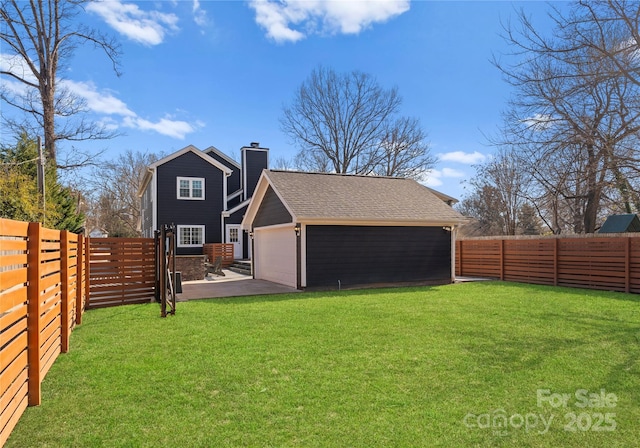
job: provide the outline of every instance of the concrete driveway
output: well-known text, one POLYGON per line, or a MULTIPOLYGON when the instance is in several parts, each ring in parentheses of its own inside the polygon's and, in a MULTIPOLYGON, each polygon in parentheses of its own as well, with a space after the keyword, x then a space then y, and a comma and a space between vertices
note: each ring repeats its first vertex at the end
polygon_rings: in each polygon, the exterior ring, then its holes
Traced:
POLYGON ((224 269, 225 277, 210 275, 204 280, 182 282, 182 292, 176 295, 177 301, 186 301, 196 299, 229 297, 255 295, 275 294, 286 293, 295 293, 300 291, 294 288, 263 280, 257 280, 245 275, 232 272, 224 269))

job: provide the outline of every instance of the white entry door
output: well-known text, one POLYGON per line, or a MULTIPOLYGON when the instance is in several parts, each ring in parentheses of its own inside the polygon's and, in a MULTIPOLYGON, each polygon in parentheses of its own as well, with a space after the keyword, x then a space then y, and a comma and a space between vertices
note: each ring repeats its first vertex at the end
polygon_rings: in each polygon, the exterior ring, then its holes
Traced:
POLYGON ((226 243, 234 244, 234 259, 243 259, 243 247, 241 227, 239 224, 227 224, 226 227, 226 243))

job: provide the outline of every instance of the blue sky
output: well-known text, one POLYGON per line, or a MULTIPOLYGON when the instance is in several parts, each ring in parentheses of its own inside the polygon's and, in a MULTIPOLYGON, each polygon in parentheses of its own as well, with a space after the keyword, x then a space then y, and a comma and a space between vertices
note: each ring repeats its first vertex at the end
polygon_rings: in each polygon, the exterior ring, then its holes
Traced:
POLYGON ((464 197, 463 182, 473 176, 472 164, 482 162, 492 151, 483 135, 495 132, 510 91, 497 69, 490 64, 492 54, 508 51, 499 35, 502 22, 514 17, 514 10, 522 8, 543 23, 547 5, 540 2, 446 2, 391 0, 347 1, 304 0, 300 2, 254 1, 210 1, 200 0, 146 1, 109 0, 90 6, 81 21, 116 36, 122 44, 122 76, 116 77, 107 58, 93 48, 79 48, 66 71, 60 74, 75 92, 87 99, 93 117, 126 134, 111 140, 81 144, 88 150, 104 149, 108 159, 127 149, 171 153, 191 143, 202 149, 213 145, 235 158, 240 147, 256 140, 271 150, 271 160, 294 157, 296 150, 280 130, 279 119, 283 104, 290 102, 296 88, 319 64, 341 71, 359 70, 374 75, 383 87, 397 87, 403 99, 401 114, 417 117, 428 134, 432 153, 438 157, 437 166, 424 183, 456 197, 464 197))

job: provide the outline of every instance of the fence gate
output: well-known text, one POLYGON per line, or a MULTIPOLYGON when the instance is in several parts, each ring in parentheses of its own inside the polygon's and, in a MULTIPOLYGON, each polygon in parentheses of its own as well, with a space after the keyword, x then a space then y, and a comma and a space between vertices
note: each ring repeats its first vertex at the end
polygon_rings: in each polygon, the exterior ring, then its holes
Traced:
POLYGON ((161 317, 165 317, 169 314, 175 315, 176 297, 176 261, 175 257, 176 237, 176 232, 175 225, 163 225, 160 230, 155 231, 156 253, 156 289, 155 287, 156 300, 160 302, 161 306, 161 317))

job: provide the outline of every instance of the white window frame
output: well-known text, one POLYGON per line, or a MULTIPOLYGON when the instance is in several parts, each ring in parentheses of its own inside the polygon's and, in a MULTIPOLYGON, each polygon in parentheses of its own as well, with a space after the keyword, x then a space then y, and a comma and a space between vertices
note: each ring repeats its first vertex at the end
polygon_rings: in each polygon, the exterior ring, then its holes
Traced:
POLYGON ((205 242, 206 237, 205 232, 205 225, 177 225, 177 247, 201 247, 205 242), (182 244, 182 232, 186 229, 194 229, 197 228, 201 230, 202 238, 202 242, 194 244, 182 244))
POLYGON ((178 200, 205 200, 205 178, 187 177, 177 177, 176 188, 176 194, 178 200), (202 197, 193 197, 193 181, 201 181, 202 185, 202 197), (181 187, 181 181, 185 181, 189 182, 189 196, 185 197, 180 195, 181 187))

